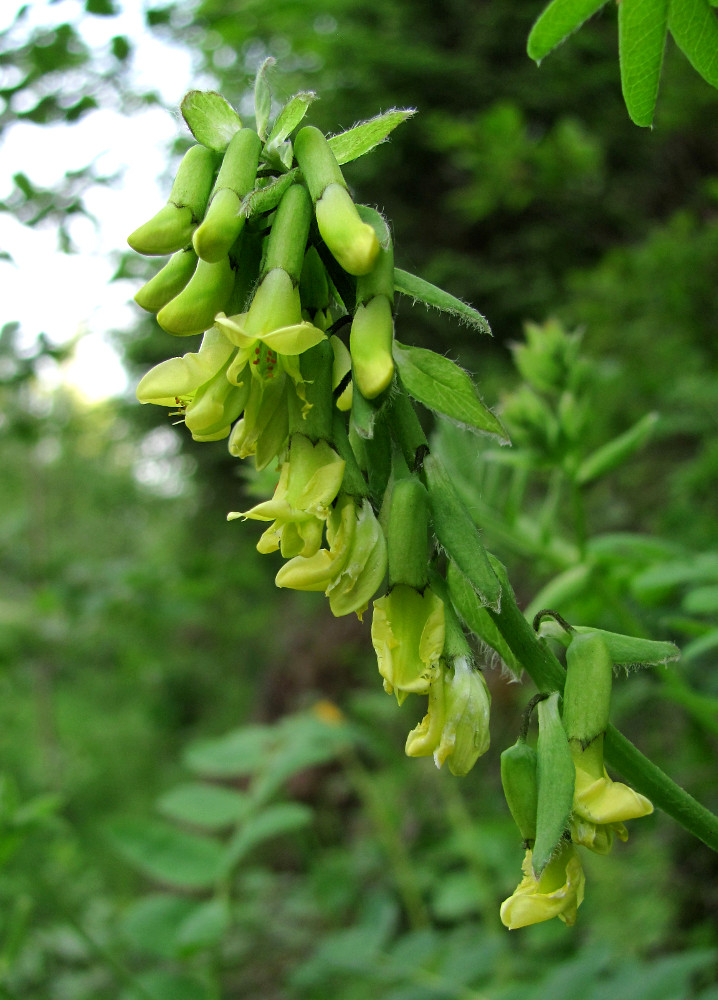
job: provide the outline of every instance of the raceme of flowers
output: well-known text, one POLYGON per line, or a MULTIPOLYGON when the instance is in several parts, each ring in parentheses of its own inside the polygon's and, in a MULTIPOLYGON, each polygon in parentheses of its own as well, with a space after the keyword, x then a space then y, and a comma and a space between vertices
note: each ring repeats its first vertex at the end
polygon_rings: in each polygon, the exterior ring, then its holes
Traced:
MULTIPOLYGON (((474 430, 506 438, 498 419, 482 403, 469 376, 447 358, 394 341, 394 299, 398 291, 488 329, 479 313, 428 283, 395 268, 390 228, 378 211, 353 201, 340 165, 371 150, 413 112, 391 111, 329 140, 317 128, 300 126, 313 95, 302 93, 288 101, 270 129, 261 95, 267 81, 258 79, 257 128, 247 128, 219 94, 192 92, 183 101, 183 114, 196 140, 183 157, 166 206, 128 238, 137 253, 169 259, 135 297, 165 331, 177 337, 202 336, 197 349, 160 363, 143 377, 136 390, 139 401, 170 408, 198 442, 226 440, 231 455, 279 471, 274 496, 227 518, 261 522, 258 551, 282 555, 276 586, 325 593, 333 615, 364 614, 372 603, 371 636, 384 689, 401 703, 411 695, 426 701, 426 713, 405 740, 408 756, 429 756, 456 775, 465 775, 489 746, 490 695, 457 609, 459 582, 483 608, 499 610, 502 587, 473 522, 424 437, 413 400, 474 430)), ((576 846, 607 853, 615 835, 625 840, 625 821, 651 812, 649 800, 607 778, 602 759, 603 716, 593 715, 596 733, 589 744, 559 720, 557 733, 569 757, 557 755, 563 814, 546 819, 548 722, 541 724, 537 751, 520 740, 521 780, 516 781, 507 757, 505 792, 527 848, 521 884, 501 908, 501 919, 510 929, 557 916, 571 924, 583 897, 584 879, 576 846)))

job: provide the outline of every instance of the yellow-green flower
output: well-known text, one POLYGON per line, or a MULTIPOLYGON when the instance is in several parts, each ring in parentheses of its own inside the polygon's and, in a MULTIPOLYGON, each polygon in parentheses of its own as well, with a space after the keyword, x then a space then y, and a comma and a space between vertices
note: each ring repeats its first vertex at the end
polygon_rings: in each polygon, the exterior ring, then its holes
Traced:
POLYGON ((642 817, 653 813, 653 805, 647 798, 624 784, 611 780, 604 769, 597 777, 594 767, 587 771, 577 763, 573 813, 571 821, 571 835, 574 842, 601 854, 609 853, 615 833, 623 842, 629 838, 624 822, 628 820, 642 817))
POLYGON ((136 393, 140 402, 177 408, 183 415, 187 426, 196 441, 218 440, 228 436, 231 425, 241 413, 247 401, 249 387, 231 385, 226 376, 236 348, 217 327, 212 327, 204 335, 199 351, 164 361, 149 371, 139 383, 136 393))
POLYGON ((341 486, 345 463, 325 440, 314 444, 301 434, 293 434, 288 457, 282 464, 279 483, 271 500, 261 503, 246 512, 233 512, 228 515, 229 520, 241 517, 274 522, 260 538, 257 548, 262 554, 279 550, 285 558, 300 555, 308 557, 314 555, 320 548, 324 526, 331 504, 337 495, 341 486))
POLYGON ((380 585, 385 575, 387 559, 384 535, 369 502, 365 499, 361 502, 345 494, 337 502, 327 521, 327 548, 322 548, 310 557, 297 556, 285 564, 279 571, 276 578, 276 586, 309 591, 324 591, 329 600, 332 612, 336 617, 355 612, 361 616, 369 601, 380 585))
POLYGON ((568 841, 563 841, 559 851, 549 862, 537 880, 533 872, 531 850, 527 849, 522 866, 524 877, 512 895, 502 903, 500 910, 501 921, 510 930, 549 920, 557 916, 570 927, 575 923, 577 911, 584 898, 585 876, 575 847, 568 841))
POLYGON ((228 317, 220 312, 214 321, 230 342, 239 349, 229 369, 228 378, 236 384, 249 372, 253 377, 265 380, 274 378, 278 369, 286 371, 298 386, 302 380, 297 357, 326 338, 324 332, 302 318, 299 290, 285 270, 278 267, 268 272, 257 289, 248 312, 228 317))
POLYGON ((198 389, 212 379, 228 362, 236 349, 217 327, 212 327, 204 335, 198 352, 188 353, 183 356, 169 359, 152 368, 141 380, 136 391, 137 397, 140 402, 172 407, 185 406, 193 399, 198 389))
POLYGON ((239 458, 254 456, 257 469, 263 469, 284 450, 289 430, 289 382, 285 372, 281 372, 269 382, 251 378, 245 378, 243 384, 248 387, 248 396, 243 417, 233 426, 228 445, 230 454, 239 458))
POLYGON ((458 776, 465 776, 480 756, 488 750, 490 743, 489 725, 490 697, 483 675, 473 668, 465 656, 454 658, 453 668, 444 668, 430 685, 428 711, 421 723, 407 736, 405 751, 408 756, 426 756, 433 754, 436 766, 440 768, 448 759, 449 771, 458 776))
POLYGON ((422 593, 405 584, 396 584, 386 596, 375 601, 372 625, 372 640, 377 657, 379 670, 384 680, 384 687, 387 692, 395 694, 400 705, 408 693, 428 694, 432 683, 439 674, 439 661, 443 651, 445 634, 444 607, 442 600, 428 587, 422 593))

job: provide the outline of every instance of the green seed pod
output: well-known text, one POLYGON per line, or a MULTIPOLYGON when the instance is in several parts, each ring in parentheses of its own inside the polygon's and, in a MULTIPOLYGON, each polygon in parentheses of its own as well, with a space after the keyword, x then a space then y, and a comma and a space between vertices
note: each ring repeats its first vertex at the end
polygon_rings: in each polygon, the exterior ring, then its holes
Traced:
POLYGON ((388 527, 388 557, 390 586, 404 584, 419 591, 426 587, 428 580, 428 523, 429 513, 427 492, 416 475, 394 481, 391 494, 388 527))
POLYGON ((165 305, 179 294, 191 278, 197 264, 197 256, 193 249, 187 248, 176 252, 158 273, 138 290, 134 297, 137 304, 149 312, 156 313, 165 305))
POLYGON ((128 236, 128 243, 136 252, 150 256, 172 254, 190 244, 193 231, 204 214, 212 185, 215 161, 212 151, 201 145, 195 145, 188 150, 180 164, 167 204, 151 219, 128 236))
POLYGON ((567 672, 563 698, 563 724, 569 740, 577 740, 584 749, 605 732, 608 725, 613 672, 613 662, 608 646, 602 637, 595 633, 577 634, 573 633, 566 655, 567 672))
POLYGON ((518 827, 524 841, 529 847, 536 839, 536 824, 538 793, 537 774, 537 752, 524 741, 520 740, 503 752, 500 759, 501 779, 505 797, 512 816, 518 827))
POLYGON ((558 847, 568 826, 573 806, 575 779, 575 768, 568 741, 558 710, 558 691, 538 703, 539 733, 537 747, 537 777, 538 789, 536 823, 536 837, 533 853, 533 871, 538 879, 558 847))
POLYGON ((167 332, 180 336, 188 336, 203 332, 212 327, 216 314, 224 310, 233 290, 234 280, 234 273, 228 258, 226 257, 216 263, 210 263, 200 260, 193 276, 182 291, 158 312, 157 321, 167 332))
POLYGON ((246 128, 235 133, 228 146, 216 181, 205 218, 195 232, 193 238, 193 245, 201 259, 211 262, 217 262, 227 254, 242 230, 245 222, 245 216, 241 211, 242 199, 253 189, 262 145, 258 136, 254 130, 246 128))

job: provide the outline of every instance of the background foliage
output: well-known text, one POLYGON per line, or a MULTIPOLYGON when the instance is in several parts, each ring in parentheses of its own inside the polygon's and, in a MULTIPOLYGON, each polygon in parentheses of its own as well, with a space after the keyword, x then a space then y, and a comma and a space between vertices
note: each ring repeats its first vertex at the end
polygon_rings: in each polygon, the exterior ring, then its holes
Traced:
MULTIPOLYGON (((196 447, 158 413, 121 398, 90 409, 66 392, 48 390, 42 374, 62 361, 51 334, 29 349, 17 316, 5 315, 0 348, 4 474, 0 479, 1 629, 0 996, 63 998, 310 998, 336 992, 349 999, 608 997, 716 998, 716 856, 659 815, 635 824, 630 843, 592 862, 577 929, 543 925, 510 936, 499 926, 498 903, 514 886, 520 849, 500 795, 497 755, 516 736, 519 714, 531 691, 488 670, 493 695, 492 750, 463 782, 402 756, 404 733, 417 722, 381 696, 366 627, 321 616, 321 602, 275 590, 247 527, 227 526, 223 517, 249 489, 221 448, 196 447)), ((363 201, 380 206, 393 223, 398 263, 476 304, 493 324, 493 344, 422 310, 402 311, 403 341, 441 347, 476 373, 488 404, 501 407, 516 445, 511 463, 442 426, 438 437, 490 546, 508 565, 521 605, 557 603, 571 620, 678 641, 686 651, 679 667, 631 677, 616 686, 614 721, 705 804, 716 808, 718 550, 715 543, 718 134, 715 129, 716 97, 669 41, 654 131, 638 130, 625 116, 615 55, 615 11, 610 5, 537 69, 524 52, 537 4, 354 2, 207 0, 145 8, 143 31, 193 49, 196 73, 244 110, 256 65, 273 54, 276 92, 316 89, 311 121, 331 133, 389 107, 416 106, 421 114, 346 173, 363 201), (515 402, 529 388, 508 350, 527 322, 552 318, 583 331, 580 435, 538 442, 515 402), (585 528, 578 529, 565 459, 587 455, 652 410, 661 414, 652 439, 626 463, 582 490, 585 528)), ((34 27, 27 7, 0 37, 0 137, 20 119, 41 128, 79 120, 101 105, 127 116, 159 99, 159 85, 135 83, 133 57, 137 39, 118 32, 104 51, 89 46, 78 26, 117 15, 113 0, 89 0, 54 28, 34 27)), ((52 192, 19 173, 0 207, 29 226, 54 226, 62 249, 72 250, 70 219, 87 211, 86 193, 111 181, 89 164, 52 192)), ((168 350, 154 323, 139 316, 130 334, 116 334, 132 378, 168 350)), ((537 394, 559 424, 569 410, 564 392, 537 394)), ((139 283, 144 275, 117 250, 117 276, 139 283)))

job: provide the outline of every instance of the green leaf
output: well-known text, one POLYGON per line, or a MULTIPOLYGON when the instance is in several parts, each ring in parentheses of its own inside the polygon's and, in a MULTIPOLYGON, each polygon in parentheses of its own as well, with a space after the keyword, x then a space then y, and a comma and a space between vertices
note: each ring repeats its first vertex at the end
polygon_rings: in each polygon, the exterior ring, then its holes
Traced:
POLYGON ((134 985, 121 993, 120 1000, 210 1000, 210 995, 206 987, 193 978, 182 973, 176 973, 159 969, 148 971, 140 974, 133 979, 134 985))
POLYGON ((221 844, 209 838, 179 830, 162 822, 147 820, 122 819, 114 822, 108 827, 108 837, 113 847, 129 861, 149 876, 163 883, 183 889, 199 889, 212 887, 221 875, 224 856, 221 844))
POLYGON ((225 828, 235 823, 245 815, 249 807, 247 796, 243 793, 219 786, 199 783, 189 783, 177 787, 161 797, 158 803, 158 810, 167 818, 212 830, 225 828))
POLYGON ((261 768, 275 741, 275 737, 271 727, 255 725, 234 730, 218 738, 196 742, 189 747, 184 756, 184 763, 192 771, 209 777, 230 778, 248 775, 261 768))
POLYGON ((527 44, 528 55, 538 63, 550 52, 581 26, 589 18, 605 5, 608 0, 552 0, 539 17, 531 29, 527 44))
POLYGON ((644 445, 652 437, 660 416, 653 412, 645 415, 628 430, 599 448, 585 459, 581 464, 576 475, 576 482, 580 485, 585 485, 595 479, 621 465, 644 445))
POLYGON ((329 138, 328 142, 339 164, 352 161, 369 152, 385 140, 394 129, 416 113, 416 109, 392 109, 335 136, 329 138))
POLYGON ((395 340, 393 354, 403 384, 411 396, 428 408, 449 418, 473 431, 494 436, 503 444, 509 443, 508 435, 500 421, 482 402, 472 380, 466 372, 449 359, 430 350, 404 345, 395 340))
POLYGON ((141 898, 132 904, 122 917, 121 928, 123 934, 133 946, 143 953, 163 958, 174 958, 178 955, 177 934, 184 921, 193 913, 197 906, 196 901, 175 894, 165 893, 156 893, 141 898))
POLYGON ((244 197, 239 211, 248 217, 270 211, 276 207, 287 189, 296 181, 298 174, 298 169, 296 168, 272 180, 263 187, 258 187, 244 197))
POLYGON ((689 614, 718 616, 718 585, 710 585, 696 588, 688 592, 685 596, 682 603, 682 609, 689 614))
POLYGON ((188 127, 197 141, 209 148, 221 152, 225 150, 232 137, 242 126, 240 118, 223 96, 216 92, 195 90, 187 93, 181 102, 181 112, 188 127))
POLYGON ((668 25, 674 40, 696 71, 713 87, 718 87, 718 18, 709 3, 704 0, 669 0, 668 25))
POLYGON ((260 139, 265 140, 267 126, 271 110, 271 91, 267 77, 267 71, 277 62, 273 57, 267 57, 257 72, 255 79, 254 98, 256 129, 260 139))
POLYGON ((506 667, 517 677, 521 675, 523 669, 485 607, 481 604, 473 587, 452 559, 450 559, 447 574, 447 582, 452 602, 467 627, 484 643, 497 653, 506 667))
POLYGON ((628 112, 633 122, 640 126, 652 126, 658 92, 668 25, 668 0, 621 0, 618 6, 619 55, 622 91, 628 112))
POLYGON ((440 288, 421 278, 403 270, 394 268, 394 281, 395 291, 412 298, 415 302, 420 301, 428 306, 449 314, 467 323, 479 332, 483 334, 491 335, 490 326, 484 316, 473 307, 440 288))
POLYGON ((423 472, 429 495, 434 531, 439 542, 477 592, 483 604, 498 610, 500 606, 501 585, 490 563, 488 555, 481 541, 478 530, 464 504, 458 495, 443 466, 435 456, 428 455, 423 466, 423 472))
POLYGON ((304 118, 309 107, 317 98, 316 92, 308 91, 295 94, 281 110, 267 139, 267 149, 274 148, 280 145, 291 133, 304 118))
POLYGON ((239 832, 232 838, 227 846, 225 856, 225 870, 229 870, 257 846, 274 837, 294 832, 312 822, 313 816, 311 808, 300 803, 289 802, 272 805, 266 808, 244 824, 239 832))
POLYGON ((213 948, 221 942, 230 925, 230 913, 226 900, 218 899, 213 899, 204 902, 193 908, 192 912, 183 920, 177 931, 176 944, 181 954, 190 954, 206 949, 213 948))
POLYGON ((558 711, 558 692, 538 703, 539 732, 537 746, 537 776, 538 788, 536 838, 532 858, 533 870, 538 878, 559 845, 567 826, 572 811, 575 780, 575 769, 568 742, 558 711))

